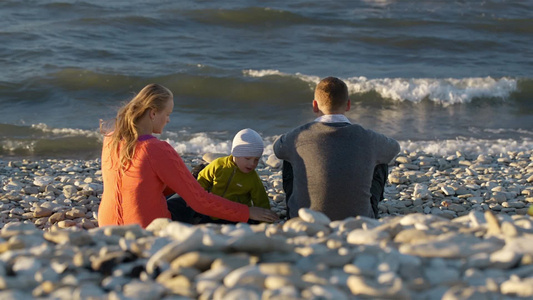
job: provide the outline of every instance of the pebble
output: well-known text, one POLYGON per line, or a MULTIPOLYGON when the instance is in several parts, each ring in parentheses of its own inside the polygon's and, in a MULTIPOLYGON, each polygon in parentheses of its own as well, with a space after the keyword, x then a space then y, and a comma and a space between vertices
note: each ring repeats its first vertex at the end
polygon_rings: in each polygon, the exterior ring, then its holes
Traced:
MULTIPOLYGON (((78 299, 344 299, 372 298, 389 299, 512 299, 533 298, 533 224, 532 151, 477 156, 460 153, 442 157, 421 152, 402 151, 390 166, 390 174, 383 201, 378 205, 382 216, 378 220, 361 217, 353 217, 333 222, 323 213, 301 208, 298 218, 286 220, 285 196, 282 189, 281 162, 272 156, 265 157, 258 170, 271 200, 272 209, 281 217, 280 223, 252 225, 246 224, 228 225, 209 224, 193 226, 157 218, 146 230, 137 226, 110 226, 99 229, 96 218, 103 187, 99 160, 42 160, 0 161, 0 298, 13 299, 39 298, 78 299)), ((201 160, 196 156, 182 156, 189 167, 202 160, 212 160, 221 154, 205 154, 201 160)))

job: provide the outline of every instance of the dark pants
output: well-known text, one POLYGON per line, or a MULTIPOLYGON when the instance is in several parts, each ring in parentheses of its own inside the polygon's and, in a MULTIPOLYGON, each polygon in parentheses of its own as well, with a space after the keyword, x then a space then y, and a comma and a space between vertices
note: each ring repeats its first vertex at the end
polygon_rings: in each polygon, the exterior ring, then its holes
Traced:
MULTIPOLYGON (((221 224, 236 224, 239 222, 235 222, 222 219, 216 219, 206 215, 201 214, 195 211, 189 206, 186 203, 184 199, 176 194, 172 194, 167 200, 167 204, 168 208, 171 214, 172 221, 176 221, 195 225, 198 224, 212 223, 221 224)), ((254 220, 248 220, 248 224, 259 224, 259 222, 254 220)))
POLYGON ((287 219, 289 219, 290 215, 288 201, 293 191, 293 174, 292 165, 288 162, 285 160, 283 160, 282 171, 282 186, 286 196, 285 202, 286 204, 287 215, 287 219))
MULTIPOLYGON (((370 202, 376 219, 379 218, 379 210, 378 206, 379 202, 384 199, 384 190, 388 176, 388 164, 380 164, 375 167, 374 171, 371 188, 370 190, 371 196, 370 202)), ((293 174, 292 165, 288 162, 284 160, 283 162, 282 171, 283 188, 286 195, 287 218, 290 218, 289 208, 288 201, 292 194, 293 188, 293 174)))
POLYGON ((370 191, 371 195, 371 202, 372 208, 374 212, 374 216, 377 220, 379 217, 379 210, 378 205, 384 198, 384 191, 386 183, 388 176, 388 164, 380 164, 375 167, 373 175, 372 183, 370 191))
POLYGON ((185 223, 194 224, 196 223, 195 218, 196 212, 191 208, 187 205, 183 198, 176 194, 171 195, 167 200, 168 211, 169 210, 171 214, 172 221, 177 221, 185 223))
MULTIPOLYGON (((168 210, 170 211, 172 220, 192 224, 214 223, 221 224, 235 224, 238 222, 234 222, 221 219, 214 219, 208 216, 198 213, 188 206, 184 199, 176 194, 173 194, 167 198, 167 202, 168 210)), ((201 163, 192 168, 192 175, 197 179, 199 172, 207 166, 207 163, 201 163)), ((258 223, 254 221, 249 219, 249 223, 254 224, 258 223)))

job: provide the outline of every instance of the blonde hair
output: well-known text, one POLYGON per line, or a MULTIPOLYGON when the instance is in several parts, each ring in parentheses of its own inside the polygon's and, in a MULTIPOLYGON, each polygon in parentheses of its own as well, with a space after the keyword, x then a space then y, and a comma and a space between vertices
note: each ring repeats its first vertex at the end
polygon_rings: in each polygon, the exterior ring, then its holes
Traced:
POLYGON ((347 85, 341 80, 335 77, 328 77, 321 80, 316 87, 314 96, 316 101, 318 101, 322 106, 330 112, 335 111, 343 107, 347 103, 349 99, 349 95, 347 85))
POLYGON ((134 156, 136 144, 139 136, 137 122, 148 110, 152 109, 156 111, 160 111, 164 109, 169 100, 173 100, 173 95, 171 91, 165 87, 157 84, 148 84, 130 101, 118 110, 113 131, 110 135, 112 139, 111 143, 112 149, 116 149, 119 159, 120 169, 124 170, 128 168, 134 156))

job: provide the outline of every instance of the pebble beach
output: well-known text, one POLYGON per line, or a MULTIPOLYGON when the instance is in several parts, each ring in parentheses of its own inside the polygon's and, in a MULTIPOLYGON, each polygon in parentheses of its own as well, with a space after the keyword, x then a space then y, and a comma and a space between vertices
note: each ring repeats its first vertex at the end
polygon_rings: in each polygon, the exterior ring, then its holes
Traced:
POLYGON ((35 1, 0 1, 0 218, 0 299, 84 299, 105 300, 150 299, 252 300, 437 299, 533 299, 533 8, 533 1, 511 0, 500 1, 382 0, 327 1, 315 0, 283 1, 244 0, 222 1, 96 1, 39 0, 35 1), (231 151, 233 135, 247 127, 261 134, 266 146, 258 170, 279 220, 275 223, 224 225, 217 224, 191 225, 158 218, 145 229, 135 225, 98 227, 98 212, 103 190, 100 159, 102 144, 99 119, 111 124, 120 108, 149 83, 158 83, 173 91, 174 111, 159 138, 178 152, 189 168, 231 151), (312 103, 317 82, 328 76, 338 77, 347 84, 351 103, 344 115, 353 122, 399 141, 402 151, 391 162, 379 219, 356 217, 331 222, 324 214, 306 209, 298 211, 299 217, 287 220, 280 161, 273 157, 272 144, 278 136, 315 119, 312 103))
MULTIPOLYGON (((158 218, 146 230, 136 225, 97 227, 97 212, 103 188, 99 160, 24 159, 20 160, 0 160, 0 299, 358 299, 524 299, 533 297, 533 217, 528 214, 533 202, 533 150, 495 154, 471 155, 459 152, 446 156, 403 150, 390 165, 384 201, 380 205, 381 219, 357 217, 332 222, 324 214, 301 208, 298 218, 286 220, 285 197, 282 188, 280 161, 273 156, 265 156, 257 169, 269 194, 272 208, 282 219, 276 223, 224 225, 212 224, 194 226, 158 218)), ((207 153, 204 157, 183 155, 183 159, 190 168, 201 161, 213 158, 207 153)))

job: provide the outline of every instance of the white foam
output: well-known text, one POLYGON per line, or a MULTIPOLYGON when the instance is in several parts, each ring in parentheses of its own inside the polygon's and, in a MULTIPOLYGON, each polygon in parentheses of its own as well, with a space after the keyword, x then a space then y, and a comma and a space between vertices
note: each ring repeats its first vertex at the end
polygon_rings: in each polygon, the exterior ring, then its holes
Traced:
POLYGON ((37 141, 25 141, 11 140, 5 139, 1 141, 0 142, 0 147, 6 152, 13 152, 22 149, 30 152, 31 154, 34 151, 37 141))
POLYGON ((306 82, 311 83, 316 85, 320 80, 321 78, 317 76, 305 75, 300 73, 290 74, 281 72, 278 70, 273 70, 269 69, 265 70, 257 70, 247 69, 249 70, 244 70, 243 73, 246 76, 254 77, 261 78, 259 77, 273 76, 294 77, 306 82))
POLYGON ((390 5, 395 2, 393 1, 395 0, 362 0, 365 2, 371 5, 373 5, 383 7, 390 5))
POLYGON ((40 124, 32 124, 31 127, 32 128, 40 130, 43 132, 50 133, 57 135, 70 136, 76 136, 97 137, 97 138, 101 137, 101 133, 97 131, 93 130, 88 130, 69 128, 52 128, 47 125, 43 123, 38 123, 40 124))
POLYGON ((254 70, 250 69, 248 70, 244 70, 243 73, 244 75, 252 77, 260 77, 276 75, 283 76, 287 76, 290 74, 280 72, 279 70, 269 70, 271 69, 263 70, 254 70))
MULTIPOLYGON (((229 155, 231 152, 232 141, 227 139, 221 139, 216 136, 209 135, 205 133, 190 134, 182 131, 181 134, 173 133, 169 132, 164 134, 168 137, 164 140, 171 145, 179 154, 195 154, 202 155, 206 153, 220 153, 229 155)), ((268 156, 273 153, 272 144, 276 137, 265 137, 264 140, 265 148, 262 156, 268 156)))
POLYGON ((422 78, 420 79, 387 78, 383 79, 368 79, 364 77, 353 77, 346 80, 348 86, 351 93, 363 93, 375 91, 385 98, 400 101, 408 100, 417 103, 427 98, 432 101, 444 104, 469 103, 473 98, 485 97, 505 99, 517 88, 517 80, 504 77, 497 79, 491 77, 477 78, 467 78, 457 79, 453 78, 441 79, 422 78))
MULTIPOLYGON (((498 139, 494 140, 470 138, 459 138, 457 139, 417 141, 399 141, 402 150, 407 150, 411 152, 421 151, 432 155, 445 156, 454 154, 458 151, 466 155, 476 155, 483 154, 494 155, 505 154, 509 152, 533 151, 533 139, 525 138, 520 140, 506 139, 498 139)), ((231 140, 221 140, 211 137, 204 133, 194 134, 189 140, 184 141, 178 137, 166 140, 179 154, 195 154, 202 155, 205 153, 218 153, 229 154, 231 151, 231 140)), ((263 156, 268 156, 273 154, 273 143, 278 136, 263 137, 265 145, 263 156)))
POLYGON ((177 140, 168 138, 166 140, 178 153, 183 154, 193 154, 216 153, 220 153, 229 154, 231 151, 231 141, 221 141, 209 136, 205 133, 197 133, 199 134, 194 134, 191 138, 185 141, 181 140, 176 136, 177 140))
POLYGON ((533 137, 533 131, 520 128, 516 129, 483 129, 484 132, 492 133, 496 134, 515 133, 523 135, 528 135, 533 137))
MULTIPOLYGON (((427 99, 445 105, 449 105, 459 103, 467 103, 476 98, 491 98, 506 99, 513 92, 517 90, 517 80, 508 77, 498 78, 486 77, 458 78, 446 78, 442 79, 430 78, 391 78, 369 79, 363 76, 343 79, 346 83, 351 94, 367 93, 373 91, 377 93, 386 99, 391 99, 397 101, 409 101, 417 103, 427 99)), ((316 76, 305 75, 300 73, 292 74, 283 73, 277 70, 246 70, 242 73, 251 77, 277 76, 296 77, 303 81, 315 84, 319 82, 320 78, 316 76)))
MULTIPOLYGON (((483 131, 488 131, 494 133, 516 132, 526 136, 519 139, 486 139, 468 138, 460 137, 456 139, 440 140, 410 141, 400 141, 401 148, 410 152, 421 151, 429 154, 442 156, 454 154, 458 151, 462 153, 474 155, 484 154, 495 155, 510 152, 533 151, 533 131, 524 129, 486 129, 483 131)), ((227 132, 201 133, 191 133, 186 130, 178 132, 166 132, 164 136, 165 140, 180 154, 195 154, 202 155, 205 153, 218 153, 229 154, 231 151, 231 140, 221 137, 227 136, 227 132)), ((32 124, 32 128, 55 134, 65 136, 79 136, 96 137, 101 139, 101 134, 97 131, 67 128, 50 128, 46 124, 32 124)), ((36 140, 28 141, 22 141, 6 139, 0 143, 0 147, 5 151, 11 152, 19 149, 23 149, 33 152, 37 142, 36 140)), ((266 156, 273 154, 272 144, 278 136, 263 136, 265 148, 263 155, 266 156)))
POLYGON ((467 155, 474 155, 476 156, 480 154, 489 155, 494 155, 505 154, 509 152, 533 151, 533 140, 531 139, 514 140, 510 139, 501 139, 493 140, 469 138, 467 139, 445 140, 417 141, 400 141, 401 149, 411 151, 409 152, 420 151, 434 155, 444 156, 454 154, 458 151, 467 155))

